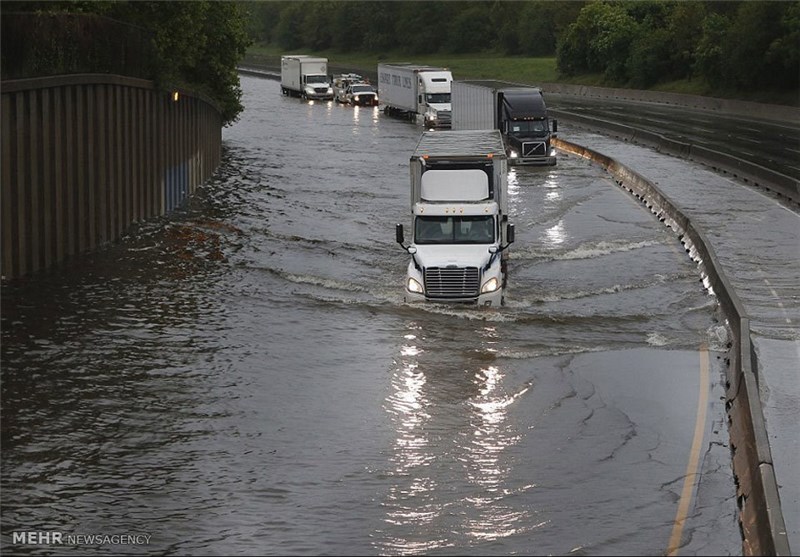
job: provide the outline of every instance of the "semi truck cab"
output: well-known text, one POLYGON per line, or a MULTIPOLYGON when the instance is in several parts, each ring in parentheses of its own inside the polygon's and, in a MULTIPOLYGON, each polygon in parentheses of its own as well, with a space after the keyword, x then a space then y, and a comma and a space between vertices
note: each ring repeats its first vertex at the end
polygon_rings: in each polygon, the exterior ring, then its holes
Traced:
MULTIPOLYGON (((502 245, 500 240, 503 223, 496 202, 437 205, 417 204, 414 209, 412 240, 407 250, 413 257, 408 265, 404 295, 404 302, 461 302, 486 307, 497 307, 502 305, 505 284, 506 262, 501 253, 514 239, 513 225, 508 225, 508 244, 502 245)), ((405 240, 403 225, 397 224, 397 241, 402 245, 405 240)))
POLYGON ((452 75, 450 71, 425 71, 418 74, 419 85, 418 106, 417 113, 423 116, 423 125, 427 128, 449 128, 451 123, 451 89, 452 75))
POLYGON ((514 240, 514 226, 508 222, 507 175, 507 160, 500 130, 443 131, 424 131, 410 162, 411 178, 411 217, 410 242, 407 246, 403 224, 396 224, 396 240, 410 256, 403 289, 405 302, 429 302, 474 304, 484 307, 496 307, 503 304, 506 283, 508 254, 506 250, 514 240))
POLYGON ((531 89, 523 89, 516 91, 512 88, 501 92, 498 104, 500 128, 504 134, 509 153, 509 161, 512 165, 518 162, 531 164, 556 165, 556 153, 551 144, 551 139, 557 132, 557 120, 552 120, 552 131, 550 120, 547 115, 545 103, 540 91, 533 93, 531 89))
POLYGON ((327 75, 323 74, 305 74, 302 76, 303 82, 303 92, 302 97, 307 99, 316 100, 329 100, 333 99, 333 92, 332 85, 327 75))

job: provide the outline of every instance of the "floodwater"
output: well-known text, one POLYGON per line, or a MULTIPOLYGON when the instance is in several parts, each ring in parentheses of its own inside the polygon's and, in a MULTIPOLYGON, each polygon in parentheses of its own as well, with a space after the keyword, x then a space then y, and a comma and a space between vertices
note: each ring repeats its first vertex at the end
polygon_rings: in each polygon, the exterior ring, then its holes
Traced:
POLYGON ((511 217, 518 235, 510 250, 508 290, 503 308, 403 304, 401 290, 408 256, 394 241, 394 223, 409 223, 408 163, 421 129, 369 109, 283 98, 276 81, 242 76, 246 113, 225 131, 222 167, 181 212, 142 225, 119 243, 53 270, 2 287, 2 544, 4 554, 297 555, 576 555, 742 554, 722 389, 728 340, 716 304, 676 236, 599 169, 576 157, 561 155, 557 167, 512 169, 509 176, 511 217), (12 534, 23 531, 62 533, 64 544, 22 544, 12 534))

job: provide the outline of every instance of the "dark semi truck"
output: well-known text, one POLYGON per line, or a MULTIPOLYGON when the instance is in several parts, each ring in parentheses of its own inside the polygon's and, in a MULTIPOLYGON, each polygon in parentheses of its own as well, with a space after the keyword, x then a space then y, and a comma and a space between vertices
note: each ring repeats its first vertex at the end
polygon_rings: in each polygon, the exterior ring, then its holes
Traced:
POLYGON ((556 153, 550 142, 557 132, 557 121, 549 118, 541 89, 537 87, 493 80, 464 80, 451 83, 452 130, 498 129, 502 133, 507 152, 509 164, 544 165, 556 165, 556 153))

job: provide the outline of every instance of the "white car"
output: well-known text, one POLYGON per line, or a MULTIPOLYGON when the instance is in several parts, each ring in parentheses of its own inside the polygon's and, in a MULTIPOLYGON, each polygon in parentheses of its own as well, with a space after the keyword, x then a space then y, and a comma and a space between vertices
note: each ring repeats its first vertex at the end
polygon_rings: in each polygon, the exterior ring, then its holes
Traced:
POLYGON ((333 86, 334 101, 341 103, 346 103, 346 92, 349 86, 353 83, 363 81, 363 77, 357 74, 351 73, 343 74, 334 77, 332 88, 333 86))
POLYGON ((355 106, 378 106, 379 102, 377 90, 370 84, 365 82, 351 83, 347 88, 344 95, 344 102, 355 106))

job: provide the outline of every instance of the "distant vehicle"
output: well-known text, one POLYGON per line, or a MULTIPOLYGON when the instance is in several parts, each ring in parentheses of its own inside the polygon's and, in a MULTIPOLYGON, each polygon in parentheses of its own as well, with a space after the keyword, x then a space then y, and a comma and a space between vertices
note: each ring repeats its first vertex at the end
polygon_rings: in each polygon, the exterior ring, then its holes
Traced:
POLYGON ((378 106, 379 102, 378 94, 376 90, 371 84, 363 82, 358 83, 353 83, 347 87, 344 95, 345 103, 355 106, 378 106))
POLYGON ((385 114, 406 118, 423 125, 427 129, 451 127, 451 91, 452 73, 446 68, 406 63, 378 63, 378 90, 385 114))
POLYGON ((452 130, 465 130, 497 129, 502 132, 509 159, 510 165, 556 165, 557 161, 555 149, 551 141, 557 134, 557 121, 548 117, 547 109, 541 89, 537 87, 495 80, 466 80, 453 82, 451 86, 452 116, 452 130))
POLYGON ((364 79, 361 75, 353 73, 345 73, 333 77, 332 84, 334 99, 337 102, 343 103, 347 102, 345 95, 347 89, 352 83, 356 83, 364 81, 364 79))
POLYGON ((328 58, 315 57, 304 55, 283 55, 281 61, 281 90, 284 95, 298 96, 304 99, 321 100, 333 100, 333 93, 327 72, 328 58))

